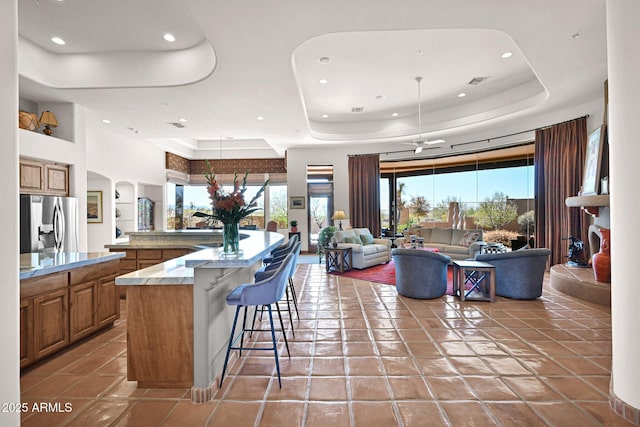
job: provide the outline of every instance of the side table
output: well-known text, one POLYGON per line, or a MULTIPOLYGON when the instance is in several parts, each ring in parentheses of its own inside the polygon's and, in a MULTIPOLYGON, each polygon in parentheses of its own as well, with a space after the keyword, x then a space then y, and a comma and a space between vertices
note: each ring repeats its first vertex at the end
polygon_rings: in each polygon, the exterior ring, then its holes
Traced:
POLYGON ((481 247, 481 253, 485 254, 486 253, 493 253, 491 254, 499 253, 503 253, 507 252, 507 249, 503 244, 499 243, 489 243, 481 247))
POLYGON ((469 260, 471 261, 456 260, 452 261, 453 269, 453 289, 454 295, 458 295, 461 301, 469 300, 478 301, 486 301, 495 302, 495 269, 494 265, 484 262, 469 260), (470 289, 466 289, 467 284, 471 285, 470 289))
POLYGON ((340 248, 324 247, 325 255, 325 263, 326 271, 328 272, 333 269, 338 270, 342 273, 351 269, 352 259, 352 248, 340 248))

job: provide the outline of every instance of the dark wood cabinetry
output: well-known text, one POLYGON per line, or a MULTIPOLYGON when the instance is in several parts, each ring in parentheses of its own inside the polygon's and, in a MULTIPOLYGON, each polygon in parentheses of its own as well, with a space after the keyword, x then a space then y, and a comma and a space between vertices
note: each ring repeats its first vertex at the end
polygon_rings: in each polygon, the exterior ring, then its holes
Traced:
POLYGON ((20 321, 20 366, 24 367, 63 349, 69 345, 113 323, 119 316, 119 302, 115 287, 115 278, 118 274, 119 260, 112 260, 106 262, 28 279, 21 280, 20 321))

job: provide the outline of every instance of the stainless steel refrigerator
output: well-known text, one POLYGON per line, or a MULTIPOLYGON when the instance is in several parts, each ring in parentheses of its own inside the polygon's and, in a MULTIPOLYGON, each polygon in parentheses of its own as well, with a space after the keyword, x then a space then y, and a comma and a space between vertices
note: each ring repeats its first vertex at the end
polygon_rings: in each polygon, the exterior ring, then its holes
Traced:
POLYGON ((78 200, 74 197, 70 197, 31 195, 20 195, 20 253, 41 252, 78 252, 78 200))

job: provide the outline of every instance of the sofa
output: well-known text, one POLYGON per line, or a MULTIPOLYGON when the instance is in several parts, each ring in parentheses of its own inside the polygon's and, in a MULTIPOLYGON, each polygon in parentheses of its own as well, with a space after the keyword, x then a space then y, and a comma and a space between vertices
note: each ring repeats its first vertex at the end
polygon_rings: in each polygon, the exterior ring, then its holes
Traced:
POLYGON ((473 258, 481 252, 481 248, 486 244, 483 240, 483 231, 479 229, 471 229, 467 230, 463 229, 443 228, 414 228, 405 230, 404 237, 396 239, 396 245, 400 248, 407 248, 410 244, 410 236, 413 235, 424 238, 424 247, 430 247, 437 248, 439 252, 450 257, 455 260, 473 258))
POLYGON ((375 239, 368 228, 355 228, 353 229, 335 231, 331 239, 331 243, 337 243, 337 248, 352 248, 352 267, 356 269, 362 269, 388 262, 391 260, 391 242, 386 239, 375 239))

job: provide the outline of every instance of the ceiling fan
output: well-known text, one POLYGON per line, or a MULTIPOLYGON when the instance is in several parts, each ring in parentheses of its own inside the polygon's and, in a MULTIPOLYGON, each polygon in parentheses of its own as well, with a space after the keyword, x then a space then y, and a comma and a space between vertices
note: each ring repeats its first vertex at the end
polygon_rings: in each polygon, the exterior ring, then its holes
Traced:
POLYGON ((412 142, 403 144, 412 145, 415 147, 414 152, 416 154, 421 153, 423 150, 425 148, 432 144, 441 143, 446 141, 444 139, 430 140, 423 139, 421 133, 421 85, 422 77, 419 76, 415 78, 417 83, 418 91, 418 126, 419 134, 418 139, 412 142))

